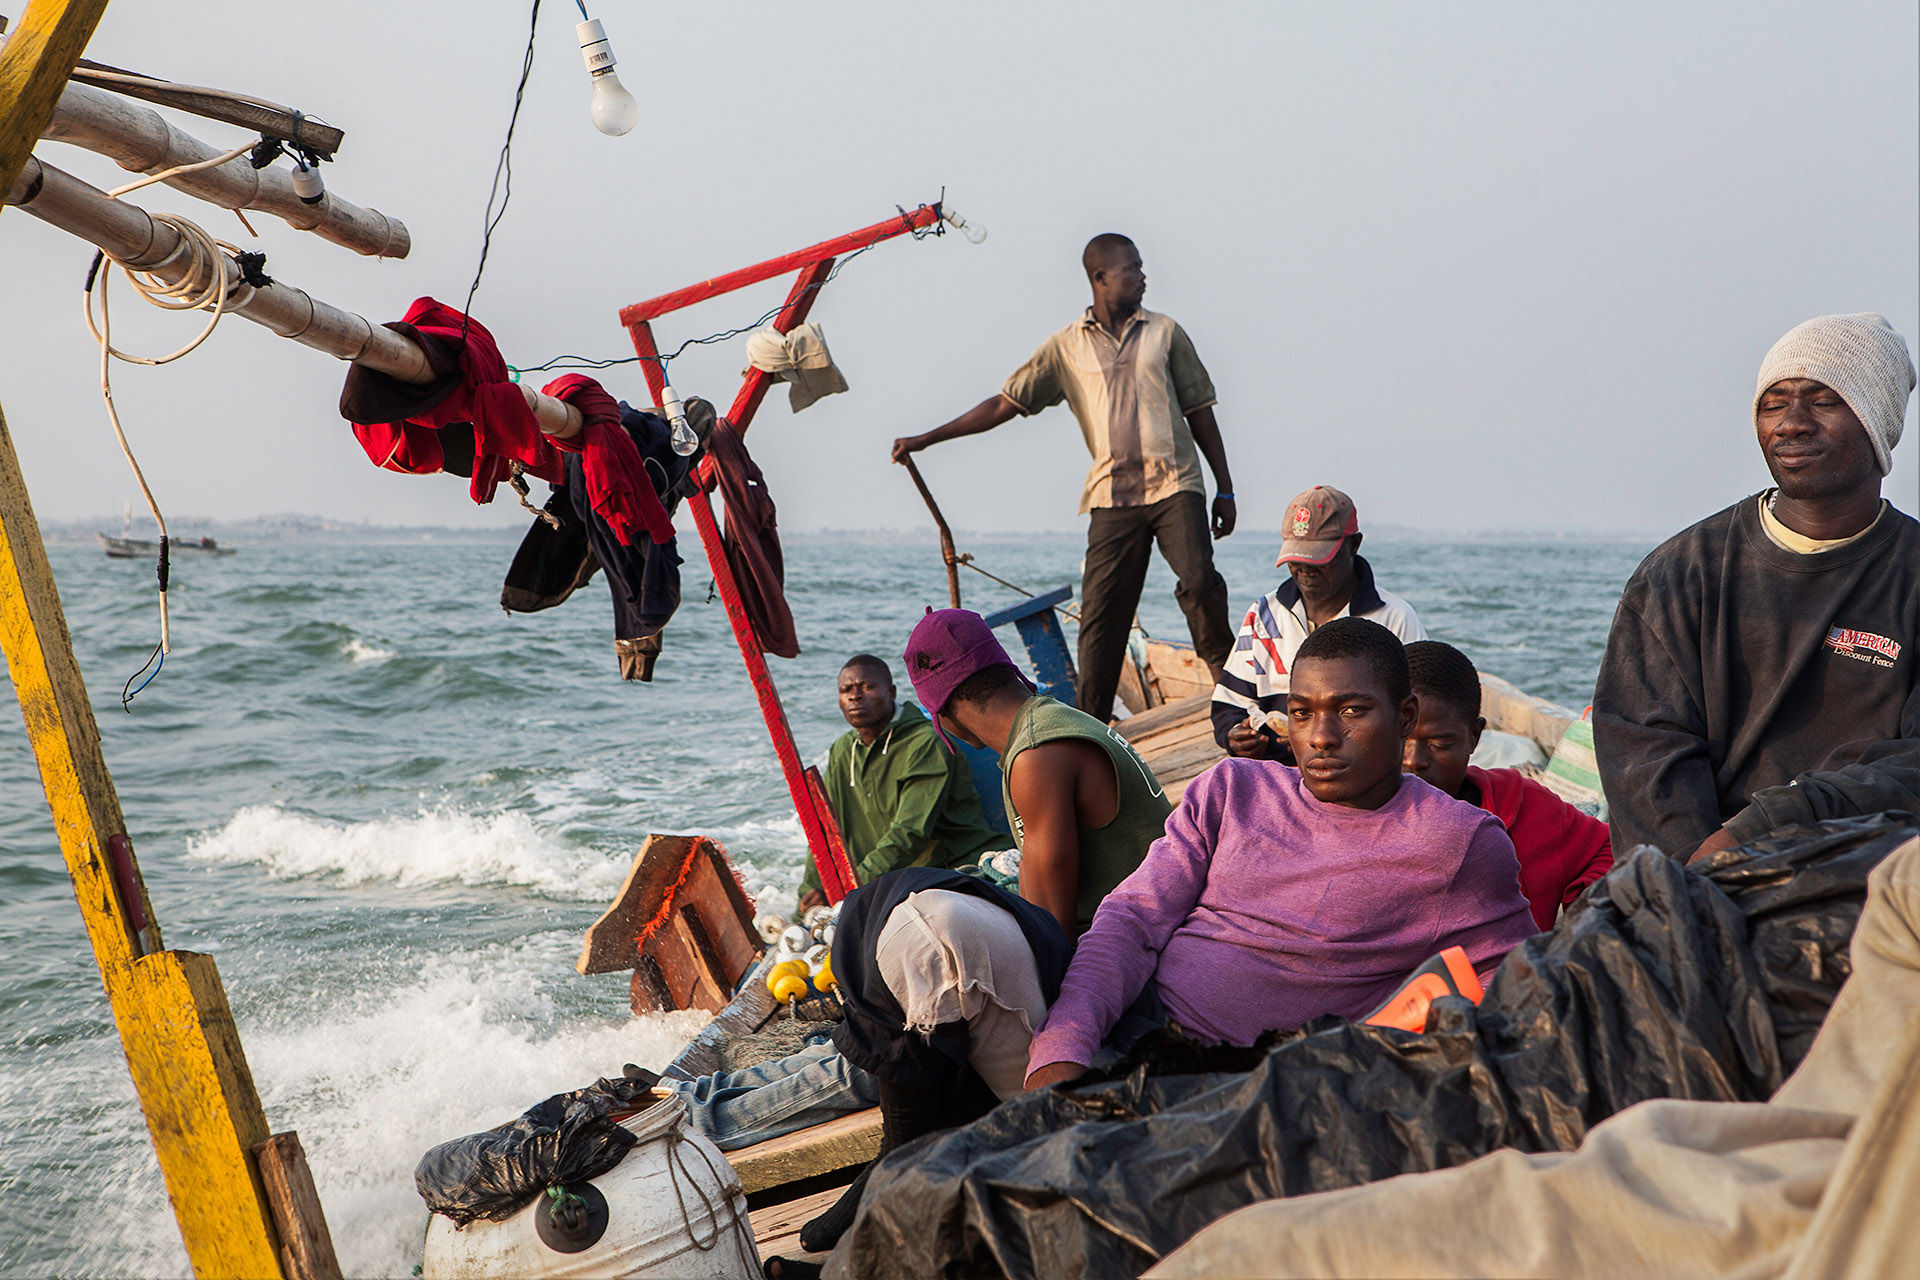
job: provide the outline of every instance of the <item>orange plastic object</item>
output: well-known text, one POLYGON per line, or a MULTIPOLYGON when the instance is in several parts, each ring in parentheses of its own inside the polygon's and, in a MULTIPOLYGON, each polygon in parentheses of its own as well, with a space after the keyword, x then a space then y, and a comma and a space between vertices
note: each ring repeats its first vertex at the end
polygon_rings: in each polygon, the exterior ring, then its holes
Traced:
POLYGON ((1364 1020, 1364 1025, 1392 1027, 1416 1033, 1424 1033, 1432 1001, 1446 995, 1462 996, 1477 1005, 1483 997, 1483 989, 1464 950, 1454 945, 1425 963, 1378 1009, 1364 1020))

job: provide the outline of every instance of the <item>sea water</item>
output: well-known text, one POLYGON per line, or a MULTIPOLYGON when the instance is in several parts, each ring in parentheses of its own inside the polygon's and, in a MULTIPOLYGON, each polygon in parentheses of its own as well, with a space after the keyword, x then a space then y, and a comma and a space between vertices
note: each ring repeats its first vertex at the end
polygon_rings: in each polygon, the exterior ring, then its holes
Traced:
MULTIPOLYGON (((410 1173, 429 1146, 505 1121, 540 1099, 634 1064, 662 1067, 705 1014, 630 1015, 623 976, 579 977, 572 968, 584 931, 610 901, 647 832, 704 832, 724 843, 763 908, 790 910, 806 847, 697 542, 683 537, 685 597, 651 685, 619 681, 606 588, 598 578, 555 611, 509 617, 496 605, 512 537, 393 534, 389 539, 261 540, 228 557, 177 560, 172 591, 173 654, 126 713, 118 696, 157 638, 152 566, 71 544, 49 550, 110 766, 166 944, 215 956, 271 1129, 300 1132, 346 1274, 405 1276, 420 1259, 426 1216, 410 1173)), ((0 1275, 184 1276, 187 1265, 9 686, 0 696, 0 1194, 0 1275)), ((1559 541, 1448 541, 1399 534, 1366 542, 1380 584, 1413 603, 1430 632, 1526 690, 1578 710, 1587 704, 1617 592, 1648 544, 1559 541)), ((820 534, 787 539, 789 595, 805 652, 771 664, 803 757, 817 759, 840 731, 833 678, 846 656, 868 650, 895 661, 916 617, 947 602, 944 572, 930 535, 820 534)), ((1077 581, 1082 544, 1073 536, 962 536, 983 567, 1037 592, 1077 581)), ((1237 621, 1249 601, 1274 585, 1276 536, 1244 531, 1219 546, 1237 621)), ((1168 572, 1156 559, 1139 612, 1150 634, 1185 639, 1168 572)), ((963 570, 965 604, 988 612, 1018 597, 963 570)))

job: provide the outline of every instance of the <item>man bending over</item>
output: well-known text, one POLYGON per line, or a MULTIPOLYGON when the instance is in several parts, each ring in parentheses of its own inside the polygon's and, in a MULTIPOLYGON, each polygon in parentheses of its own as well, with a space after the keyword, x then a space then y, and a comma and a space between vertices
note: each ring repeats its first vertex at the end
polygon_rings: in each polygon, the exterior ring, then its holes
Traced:
POLYGON ((1514 844, 1519 863, 1521 887, 1540 930, 1551 929, 1561 909, 1612 868, 1612 857, 1607 824, 1571 805, 1543 785, 1512 768, 1486 769, 1469 764, 1487 723, 1481 715, 1481 685, 1472 661, 1451 645, 1427 639, 1405 646, 1413 690, 1418 703, 1418 718, 1406 741, 1402 768, 1449 795, 1489 811, 1501 820, 1514 844))
POLYGON ((1029 1089, 1080 1076, 1131 1001, 1153 980, 1171 1022, 1191 1038, 1247 1046, 1268 1030, 1295 1027, 1322 1013, 1362 1018, 1394 991, 1419 964, 1449 946, 1460 945, 1483 976, 1534 930, 1511 842, 1496 818, 1401 772, 1404 740, 1417 715, 1400 640, 1378 623, 1350 618, 1328 622, 1305 639, 1296 656, 1287 702, 1288 739, 1299 768, 1258 760, 1226 759, 1193 783, 1139 870, 1109 894, 1076 950, 1059 995, 1029 1050, 1029 1089))

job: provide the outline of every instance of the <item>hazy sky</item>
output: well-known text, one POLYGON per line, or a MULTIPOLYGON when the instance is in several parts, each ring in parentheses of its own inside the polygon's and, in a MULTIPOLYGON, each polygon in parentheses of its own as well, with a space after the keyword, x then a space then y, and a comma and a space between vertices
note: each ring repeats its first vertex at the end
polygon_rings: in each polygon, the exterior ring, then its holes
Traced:
MULTIPOLYGON (((1184 324, 1213 374, 1245 526, 1274 529, 1279 503, 1313 482, 1346 488, 1368 520, 1438 529, 1674 530, 1768 483, 1751 431, 1752 380, 1765 349, 1792 324, 1819 313, 1879 310, 1913 343, 1920 326, 1920 39, 1914 4, 1628 4, 634 3, 595 3, 646 116, 620 140, 592 131, 571 6, 547 0, 514 154, 515 192, 474 308, 514 362, 563 353, 630 354, 618 307, 859 226, 938 196, 991 229, 990 240, 893 241, 851 263, 814 310, 853 389, 794 417, 776 392, 749 436, 789 529, 920 526, 926 517, 887 445, 975 404, 1087 301, 1077 253, 1090 234, 1119 229, 1138 240, 1151 278, 1147 303, 1184 324)), ((405 262, 374 262, 257 216, 271 273, 376 320, 397 318, 416 295, 464 298, 527 29, 523 3, 256 3, 244 8, 120 3, 108 9, 90 56, 151 74, 253 92, 325 117, 348 133, 328 185, 407 222, 416 248, 405 262)), ((168 512, 230 518, 299 511, 386 523, 525 524, 511 500, 476 509, 461 479, 400 477, 371 467, 336 412, 342 365, 233 318, 196 355, 160 370, 115 366, 116 401, 168 512)), ((105 422, 79 300, 89 248, 14 209, 0 217, 10 307, 0 322, 0 396, 40 515, 52 520, 114 512, 136 493, 105 422)), ((1072 529, 1086 455, 1065 407, 923 455, 924 471, 957 527, 1072 529)), ((667 318, 661 345, 747 322, 780 300, 785 281, 667 318)), ((739 342, 690 354, 674 367, 677 389, 727 403, 744 361, 739 342)), ((172 350, 197 322, 148 310, 120 290, 115 337, 133 350, 172 350)), ((160 186, 131 198, 240 241, 232 215, 160 186)), ((1908 432, 1885 492, 1909 512, 1920 508, 1920 440, 1908 432)), ((102 158, 47 142, 41 156, 104 187, 124 177, 102 158)), ((182 118, 207 143, 237 145, 237 129, 182 118)), ((616 395, 645 395, 629 365, 606 377, 616 395)))

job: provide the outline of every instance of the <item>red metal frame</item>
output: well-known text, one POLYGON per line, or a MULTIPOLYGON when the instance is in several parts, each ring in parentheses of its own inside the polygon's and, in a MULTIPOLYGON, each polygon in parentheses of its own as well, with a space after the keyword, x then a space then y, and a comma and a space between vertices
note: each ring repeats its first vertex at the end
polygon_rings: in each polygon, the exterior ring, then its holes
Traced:
MULTIPOLYGON (((816 785, 810 786, 759 640, 746 613, 722 545, 709 494, 715 482, 715 461, 709 456, 698 473, 703 490, 687 500, 803 830, 827 895, 836 902, 856 883, 831 812, 816 785)), ((667 382, 650 323, 659 316, 795 271, 799 274, 772 326, 784 334, 804 321, 838 257, 884 240, 938 224, 942 212, 937 202, 812 246, 623 308, 619 316, 630 335, 656 405, 667 382)), ((750 369, 727 416, 736 430, 744 436, 770 385, 768 374, 750 369)))

